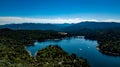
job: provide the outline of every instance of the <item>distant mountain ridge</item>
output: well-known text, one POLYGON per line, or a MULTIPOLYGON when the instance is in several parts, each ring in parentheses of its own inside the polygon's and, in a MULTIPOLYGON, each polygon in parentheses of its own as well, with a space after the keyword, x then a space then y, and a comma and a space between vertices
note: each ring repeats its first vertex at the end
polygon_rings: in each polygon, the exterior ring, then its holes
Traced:
POLYGON ((23 23, 21 24, 12 24, 0 25, 0 28, 7 28, 17 30, 21 29, 26 30, 59 30, 64 27, 66 27, 72 24, 50 24, 46 23, 48 24, 36 23, 23 23))
POLYGON ((38 23, 30 23, 16 24, 12 24, 0 25, 0 28, 7 28, 17 30, 21 29, 26 30, 49 30, 64 31, 73 31, 77 30, 75 31, 82 29, 93 29, 91 30, 96 29, 101 29, 114 28, 115 27, 116 29, 116 27, 120 28, 120 23, 110 22, 92 22, 88 21, 86 22, 82 22, 74 24, 66 24, 68 23, 62 24, 50 24, 46 23, 48 24, 38 23))
POLYGON ((92 29, 90 30, 102 29, 115 28, 120 28, 120 23, 112 22, 82 22, 80 23, 79 23, 72 25, 68 27, 66 27, 66 30, 68 31, 67 29, 69 29, 69 31, 72 31, 83 29, 92 29))

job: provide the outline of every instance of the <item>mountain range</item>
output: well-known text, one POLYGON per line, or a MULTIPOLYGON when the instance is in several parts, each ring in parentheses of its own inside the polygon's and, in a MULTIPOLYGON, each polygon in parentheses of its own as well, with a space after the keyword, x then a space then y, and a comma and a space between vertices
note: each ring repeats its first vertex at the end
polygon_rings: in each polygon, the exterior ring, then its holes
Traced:
POLYGON ((26 30, 49 30, 64 31, 73 31, 83 29, 100 29, 115 28, 120 28, 120 23, 112 22, 95 22, 85 21, 87 22, 82 22, 74 24, 66 24, 68 23, 60 24, 50 24, 36 23, 28 23, 16 24, 12 24, 0 25, 0 28, 7 28, 17 30, 21 29, 26 30))
POLYGON ((0 28, 7 28, 15 30, 21 30, 19 29, 26 30, 59 30, 63 28, 71 25, 72 24, 50 24, 46 23, 48 24, 38 23, 23 23, 21 24, 10 24, 0 25, 0 28))

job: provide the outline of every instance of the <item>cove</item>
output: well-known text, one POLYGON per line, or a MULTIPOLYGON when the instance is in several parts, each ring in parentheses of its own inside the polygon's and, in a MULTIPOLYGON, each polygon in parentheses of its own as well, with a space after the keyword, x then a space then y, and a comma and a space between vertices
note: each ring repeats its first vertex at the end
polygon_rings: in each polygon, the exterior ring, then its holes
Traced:
POLYGON ((30 52, 32 56, 35 56, 38 50, 40 50, 50 45, 58 45, 65 51, 70 54, 74 53, 75 54, 79 57, 81 57, 85 59, 87 59, 87 60, 91 67, 119 67, 120 65, 120 57, 111 56, 105 55, 99 52, 96 48, 97 44, 98 45, 97 41, 93 40, 87 40, 83 38, 75 38, 71 37, 73 38, 66 38, 59 40, 49 40, 42 42, 37 42, 37 40, 34 44, 34 46, 26 46, 26 50, 30 52))

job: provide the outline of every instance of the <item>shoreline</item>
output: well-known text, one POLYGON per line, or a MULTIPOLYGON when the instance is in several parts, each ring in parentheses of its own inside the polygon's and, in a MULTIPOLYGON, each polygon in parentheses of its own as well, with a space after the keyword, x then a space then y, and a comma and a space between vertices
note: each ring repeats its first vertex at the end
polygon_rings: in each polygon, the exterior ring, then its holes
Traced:
MULTIPOLYGON (((120 54, 118 53, 114 53, 110 51, 105 51, 99 47, 102 47, 100 46, 102 45, 98 44, 96 47, 97 50, 106 55, 113 56, 120 56, 120 54)), ((63 38, 58 38, 50 39, 46 39, 42 41, 36 40, 33 41, 35 42, 36 41, 41 42, 49 40, 54 40, 58 41, 65 38, 71 38, 69 37, 61 37, 63 38)), ((31 44, 27 45, 29 44, 25 45, 25 47, 28 46, 34 46, 34 44, 32 42, 31 44)), ((28 51, 28 52, 30 55, 30 56, 35 57, 31 55, 31 53, 28 51)), ((93 39, 85 38, 86 39, 92 40, 93 39)), ((37 52, 36 51, 35 55, 36 57, 37 52)), ((78 37, 76 36, 71 36, 74 37, 78 37)), ((99 43, 99 41, 97 42, 99 43)))
POLYGON ((24 48, 28 53, 30 56, 31 58, 32 56, 32 55, 30 51, 26 50, 26 46, 24 46, 24 48))
POLYGON ((109 51, 105 51, 99 47, 103 46, 102 45, 101 46, 99 42, 102 42, 98 40, 93 38, 86 38, 85 36, 85 39, 93 40, 97 40, 98 41, 98 46, 97 44, 96 49, 102 53, 103 54, 111 56, 120 56, 120 53, 115 53, 108 50, 109 51))
POLYGON ((96 49, 102 53, 103 54, 111 56, 120 56, 120 54, 118 53, 114 53, 110 51, 105 51, 100 48, 100 45, 96 46, 96 49))

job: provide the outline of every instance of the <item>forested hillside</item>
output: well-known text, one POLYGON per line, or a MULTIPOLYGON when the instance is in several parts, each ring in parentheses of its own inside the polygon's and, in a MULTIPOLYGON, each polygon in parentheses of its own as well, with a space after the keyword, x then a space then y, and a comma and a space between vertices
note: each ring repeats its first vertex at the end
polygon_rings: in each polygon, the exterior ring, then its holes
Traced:
POLYGON ((76 55, 75 54, 71 55, 69 55, 58 46, 51 46, 47 47, 42 50, 41 49, 35 57, 31 57, 29 54, 29 52, 25 50, 25 46, 32 45, 34 44, 32 43, 36 40, 42 41, 48 39, 61 38, 66 36, 64 36, 55 31, 51 31, 35 30, 13 30, 6 28, 4 29, 0 29, 0 67, 37 67, 42 66, 42 67, 46 66, 50 66, 52 67, 56 66, 58 67, 58 66, 62 67, 66 66, 70 66, 77 67, 75 66, 84 67, 89 67, 89 65, 86 60, 76 57, 76 55))

